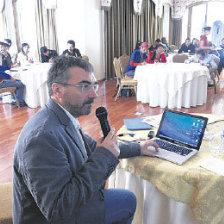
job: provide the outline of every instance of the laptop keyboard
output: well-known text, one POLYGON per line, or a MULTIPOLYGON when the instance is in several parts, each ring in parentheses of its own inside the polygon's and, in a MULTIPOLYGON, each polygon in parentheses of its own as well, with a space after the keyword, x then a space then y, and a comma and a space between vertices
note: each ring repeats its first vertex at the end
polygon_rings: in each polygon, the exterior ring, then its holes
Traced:
POLYGON ((159 146, 159 148, 162 148, 168 151, 174 152, 176 153, 184 156, 189 154, 189 153, 193 151, 194 150, 191 150, 187 148, 183 147, 170 143, 166 141, 158 140, 160 139, 155 139, 154 142, 156 142, 159 146))

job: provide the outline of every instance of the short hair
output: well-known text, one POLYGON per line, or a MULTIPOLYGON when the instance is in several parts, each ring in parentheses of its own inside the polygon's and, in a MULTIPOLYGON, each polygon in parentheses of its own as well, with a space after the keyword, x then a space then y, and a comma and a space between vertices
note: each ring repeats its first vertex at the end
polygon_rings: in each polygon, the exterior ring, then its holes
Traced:
POLYGON ((156 39, 155 42, 160 43, 162 41, 160 39, 156 39))
POLYGON ((187 40, 190 41, 192 40, 188 37, 184 40, 187 41, 187 40))
POLYGON ((135 50, 139 49, 140 46, 142 42, 140 41, 136 41, 135 50))
POLYGON ((204 58, 206 54, 204 50, 200 49, 202 50, 199 50, 195 53, 198 55, 199 54, 203 56, 204 58))
POLYGON ((40 48, 40 51, 42 55, 48 51, 48 48, 45 46, 44 46, 40 48))
POLYGON ((22 52, 24 54, 26 53, 24 52, 23 48, 27 46, 30 47, 28 43, 22 43, 22 52))
POLYGON ((207 26, 202 29, 204 30, 206 30, 210 31, 211 29, 211 27, 209 26, 207 26))
POLYGON ((68 81, 71 77, 70 73, 68 72, 70 68, 74 67, 78 67, 81 68, 87 72, 92 73, 93 71, 93 66, 87 61, 83 59, 78 57, 68 56, 68 57, 63 55, 62 56, 56 57, 48 73, 48 76, 47 83, 49 91, 49 95, 51 96, 53 95, 52 86, 53 83, 67 83, 68 81))
POLYGON ((166 40, 166 37, 162 37, 161 42, 163 43, 164 40, 166 40))
POLYGON ((12 44, 12 41, 9 39, 5 39, 5 43, 6 41, 9 46, 10 48, 12 44))
POLYGON ((68 40, 67 43, 68 44, 74 45, 72 46, 75 47, 75 41, 73 40, 68 40))

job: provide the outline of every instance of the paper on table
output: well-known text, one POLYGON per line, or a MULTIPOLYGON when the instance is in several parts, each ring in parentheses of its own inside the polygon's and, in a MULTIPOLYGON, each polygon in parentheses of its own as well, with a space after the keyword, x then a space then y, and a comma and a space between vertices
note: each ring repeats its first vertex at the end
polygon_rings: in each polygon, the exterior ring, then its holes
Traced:
POLYGON ((158 127, 160 123, 162 116, 162 114, 154 117, 148 118, 147 117, 143 119, 144 122, 149 124, 153 126, 154 127, 158 127))
POLYGON ((220 175, 224 176, 224 161, 216 158, 212 158, 208 159, 200 163, 200 166, 206 169, 216 173, 220 175))

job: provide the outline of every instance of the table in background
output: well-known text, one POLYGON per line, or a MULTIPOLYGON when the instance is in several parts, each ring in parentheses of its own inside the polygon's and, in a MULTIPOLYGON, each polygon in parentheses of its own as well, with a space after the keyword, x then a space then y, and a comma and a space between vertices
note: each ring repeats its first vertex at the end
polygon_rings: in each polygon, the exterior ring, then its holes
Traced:
POLYGON ((39 106, 43 107, 48 100, 49 98, 47 83, 47 75, 51 65, 51 63, 34 63, 36 64, 31 64, 28 66, 20 67, 16 67, 11 70, 15 71, 16 72, 12 72, 12 76, 20 80, 25 86, 24 99, 29 108, 36 108, 39 106))
MULTIPOLYGON (((109 178, 109 188, 122 188, 130 190, 135 193, 137 200, 137 207, 134 219, 133 224, 224 224, 224 177, 200 167, 200 162, 204 161, 212 156, 208 148, 208 142, 203 140, 199 153, 193 157, 184 164, 180 166, 165 160, 157 158, 145 157, 138 157, 126 159, 121 159, 118 167, 114 174, 109 178)), ((207 126, 207 130, 212 133, 222 133, 224 122, 224 115, 211 115, 199 114, 209 118, 208 123, 220 120, 220 122, 209 124, 207 126)), ((146 139, 148 131, 137 131, 132 133, 136 133, 146 139)), ((127 133, 127 129, 123 126, 117 133, 127 133)), ((122 139, 130 140, 131 136, 125 135, 122 139)), ((224 160, 224 156, 219 157, 224 160)))
POLYGON ((149 64, 141 66, 137 66, 135 73, 134 79, 138 81, 137 90, 137 101, 144 103, 149 103, 150 106, 155 107, 159 106, 163 108, 167 107, 170 108, 180 108, 182 107, 189 108, 192 106, 202 105, 206 103, 207 97, 207 81, 209 77, 209 72, 207 67, 201 65, 196 63, 187 64, 181 63, 158 63, 154 64, 149 64))

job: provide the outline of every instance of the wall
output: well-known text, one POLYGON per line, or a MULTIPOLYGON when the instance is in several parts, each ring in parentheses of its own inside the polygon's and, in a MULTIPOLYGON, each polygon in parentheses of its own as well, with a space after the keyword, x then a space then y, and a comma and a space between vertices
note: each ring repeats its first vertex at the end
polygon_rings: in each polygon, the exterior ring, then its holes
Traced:
POLYGON ((100 80, 104 78, 103 69, 103 51, 102 32, 101 13, 100 0, 63 0, 57 0, 56 20, 56 24, 59 46, 59 53, 61 54, 67 47, 66 40, 72 39, 76 41, 76 46, 80 51, 82 55, 88 55, 91 63, 93 64, 96 78, 100 80))

